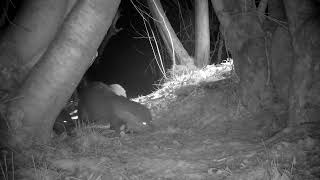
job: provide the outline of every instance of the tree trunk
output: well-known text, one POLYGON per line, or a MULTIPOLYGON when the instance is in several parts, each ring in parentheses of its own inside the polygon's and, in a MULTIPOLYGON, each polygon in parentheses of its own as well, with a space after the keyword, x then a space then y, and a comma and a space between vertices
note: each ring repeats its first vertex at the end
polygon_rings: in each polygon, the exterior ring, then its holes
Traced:
POLYGON ((269 16, 264 23, 264 27, 267 37, 269 41, 270 56, 269 56, 271 64, 271 80, 274 87, 275 97, 282 108, 278 113, 279 120, 282 121, 287 125, 288 119, 289 97, 289 87, 291 79, 292 72, 293 58, 293 48, 291 43, 292 39, 288 30, 287 25, 283 25, 287 21, 285 15, 285 11, 282 0, 268 0, 268 8, 269 16), (277 22, 273 21, 277 18, 277 22))
POLYGON ((320 34, 319 9, 318 2, 311 0, 300 1, 298 0, 284 0, 284 3, 289 24, 289 30, 293 40, 292 43, 294 54, 290 89, 289 98, 289 109, 290 125, 293 126, 301 123, 310 122, 320 122, 320 100, 319 96, 320 90, 320 55, 319 51, 320 47, 320 34))
POLYGON ((38 59, 32 58, 40 52, 44 51, 57 32, 58 28, 63 23, 64 16, 67 11, 68 5, 67 1, 45 0, 27 0, 22 7, 13 22, 14 25, 9 26, 2 36, 0 44, 0 56, 1 60, 0 69, 1 90, 9 90, 9 91, 18 87, 22 80, 37 61, 38 59))
POLYGON ((226 44, 230 51, 234 60, 235 69, 240 79, 239 90, 241 100, 243 104, 250 112, 254 114, 262 110, 268 110, 269 112, 272 102, 272 98, 270 78, 270 60, 267 55, 270 52, 267 52, 266 41, 264 32, 257 14, 251 13, 256 11, 254 3, 252 1, 244 0, 212 0, 212 4, 220 22, 226 44))
MULTIPOLYGON (((172 50, 173 51, 168 53, 174 54, 171 56, 175 58, 177 58, 179 64, 193 67, 194 66, 194 62, 192 57, 190 57, 188 53, 184 48, 180 41, 176 35, 166 16, 164 12, 161 4, 159 0, 148 0, 147 2, 150 9, 152 15, 159 30, 160 31, 162 31, 162 35, 164 35, 166 40, 163 41, 168 42, 169 42, 170 46, 171 47, 167 48, 172 50)), ((173 58, 173 63, 175 63, 175 61, 173 58)), ((175 65, 177 64, 172 64, 175 65)))
POLYGON ((219 45, 217 55, 217 62, 221 63, 222 62, 222 58, 221 60, 222 56, 223 48, 224 42, 223 44, 223 39, 222 35, 219 39, 219 45))
POLYGON ((198 68, 201 68, 209 64, 210 50, 210 42, 209 15, 208 0, 199 0, 195 1, 195 63, 198 68))
POLYGON ((173 61, 173 65, 177 64, 176 63, 175 60, 175 56, 173 56, 172 52, 171 43, 167 41, 169 40, 167 39, 166 38, 166 34, 160 29, 158 29, 158 31, 163 42, 166 50, 167 50, 167 53, 172 60, 173 61))
POLYGON ((268 0, 268 18, 263 22, 263 26, 266 33, 273 34, 273 33, 278 27, 280 28, 287 29, 286 21, 287 22, 284 6, 282 0, 268 0))
MULTIPOLYGON (((37 53, 31 58, 33 59, 29 59, 29 62, 27 66, 25 67, 29 70, 38 62, 47 49, 49 45, 52 40, 50 38, 49 41, 46 47, 43 47, 37 51, 37 53)), ((74 6, 77 1, 78 0, 69 0, 67 4, 67 8, 65 13, 64 14, 63 20, 65 19, 68 14, 74 6)), ((55 32, 57 32, 61 26, 62 23, 60 23, 59 26, 56 27, 57 29, 53 31, 55 32)), ((48 29, 46 30, 52 31, 54 30, 50 29, 48 29)))
POLYGON ((52 43, 50 47, 35 66, 24 83, 18 94, 19 99, 12 101, 9 105, 7 115, 13 131, 10 142, 12 146, 29 146, 32 142, 45 143, 50 139, 51 130, 55 119, 58 115, 63 106, 69 98, 83 75, 92 62, 91 60, 110 25, 119 5, 120 0, 78 0, 77 4, 73 8, 62 26, 58 35, 52 43))
MULTIPOLYGON (((269 0, 268 3, 268 9, 269 15, 267 15, 273 19, 279 20, 280 21, 284 21, 286 20, 285 15, 286 17, 285 12, 284 5, 282 0, 269 0)), ((276 23, 276 24, 280 25, 277 23, 276 23)))
POLYGON ((267 7, 268 1, 269 0, 260 0, 259 5, 257 9, 257 11, 259 14, 260 23, 261 22, 263 22, 265 18, 265 12, 267 7))

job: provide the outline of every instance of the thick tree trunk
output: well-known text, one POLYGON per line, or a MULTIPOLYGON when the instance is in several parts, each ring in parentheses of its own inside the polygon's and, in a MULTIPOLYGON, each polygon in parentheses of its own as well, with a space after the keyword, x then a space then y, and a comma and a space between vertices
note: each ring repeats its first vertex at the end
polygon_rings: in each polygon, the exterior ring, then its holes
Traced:
POLYGON ((290 89, 289 100, 289 109, 290 125, 294 126, 295 125, 306 122, 320 122, 320 69, 320 55, 319 51, 320 47, 320 34, 319 9, 318 2, 311 0, 299 1, 301 0, 284 0, 289 26, 290 33, 293 39, 292 44, 294 50, 294 54, 290 89))
POLYGON ((265 35, 257 14, 251 13, 256 11, 254 2, 246 0, 212 0, 212 3, 221 25, 225 40, 234 60, 235 68, 236 72, 240 78, 239 90, 240 92, 240 97, 243 104, 253 114, 262 110, 270 110, 272 103, 272 98, 270 78, 270 60, 268 57, 265 35))
POLYGON ((287 29, 286 21, 287 22, 284 6, 282 0, 268 0, 268 18, 263 22, 264 28, 265 31, 270 34, 270 33, 272 34, 278 27, 280 28, 287 29))
POLYGON ((56 38, 29 75, 18 94, 19 99, 12 101, 9 106, 7 116, 12 128, 11 145, 28 146, 33 142, 44 143, 49 140, 53 124, 61 109, 76 87, 82 76, 92 62, 91 60, 110 25, 119 5, 120 0, 79 0, 68 16, 56 38))
MULTIPOLYGON (((29 59, 29 62, 27 66, 26 65, 26 69, 30 70, 40 59, 47 49, 52 39, 48 39, 49 41, 46 47, 43 47, 37 51, 37 53, 31 58, 33 59, 29 59)), ((65 13, 64 14, 63 20, 65 19, 68 14, 74 6, 77 1, 78 0, 69 0, 67 4, 67 8, 65 13)), ((56 32, 58 31, 60 27, 62 23, 60 23, 59 26, 55 27, 57 28, 56 30, 48 29, 47 30, 56 32)))
POLYGON ((37 60, 36 58, 32 58, 40 52, 44 51, 57 32, 58 28, 63 23, 64 16, 68 9, 68 1, 44 0, 27 0, 21 10, 17 15, 13 22, 14 25, 10 25, 1 37, 0 48, 0 56, 1 60, 0 69, 0 79, 1 83, 0 88, 8 90, 15 89, 33 66, 37 60))
POLYGON ((282 107, 278 112, 280 120, 287 124, 288 120, 289 96, 289 87, 291 79, 292 72, 293 58, 293 54, 292 39, 289 32, 288 28, 285 24, 286 20, 284 6, 282 0, 268 0, 268 10, 269 14, 264 24, 264 28, 269 42, 268 41, 270 51, 271 73, 271 77, 272 83, 274 87, 275 97, 279 105, 280 103, 282 107), (279 21, 274 22, 275 19, 279 21))
POLYGON ((209 64, 210 50, 210 42, 209 15, 208 0, 199 0, 195 1, 195 63, 198 68, 201 68, 209 64))
MULTIPOLYGON (((164 35, 166 40, 164 41, 169 43, 170 47, 166 49, 171 49, 172 51, 168 53, 174 54, 172 56, 173 58, 177 57, 178 62, 179 64, 193 67, 194 66, 194 62, 193 58, 189 56, 188 52, 185 49, 176 35, 166 16, 164 12, 161 4, 159 0, 147 0, 148 5, 150 9, 152 15, 159 30, 159 31, 163 31, 161 35, 164 35)), ((173 60, 173 63, 175 63, 175 60, 173 60)), ((172 64, 175 65, 177 64, 172 64)))
POLYGON ((293 51, 291 43, 291 37, 287 29, 283 28, 285 27, 278 26, 272 35, 271 40, 270 54, 271 68, 271 77, 274 87, 278 102, 284 106, 284 112, 287 112, 288 108, 289 100, 289 87, 291 79, 292 72, 293 58, 293 51))

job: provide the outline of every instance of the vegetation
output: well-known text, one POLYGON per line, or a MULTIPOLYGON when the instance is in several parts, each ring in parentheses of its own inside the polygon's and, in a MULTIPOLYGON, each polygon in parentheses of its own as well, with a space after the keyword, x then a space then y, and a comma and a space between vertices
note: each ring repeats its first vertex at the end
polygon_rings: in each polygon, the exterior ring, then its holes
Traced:
POLYGON ((53 179, 58 176, 65 178, 106 179, 110 177, 132 179, 208 179, 313 179, 319 175, 319 146, 320 86, 320 53, 320 25, 318 9, 320 5, 318 0, 225 0, 173 1, 148 0, 144 2, 130 0, 131 4, 137 9, 144 21, 147 35, 165 80, 158 90, 141 100, 152 112, 155 131, 114 137, 105 128, 77 127, 73 137, 62 135, 52 138, 51 134, 53 125, 59 113, 75 90, 85 72, 94 61, 100 43, 106 44, 110 36, 106 35, 109 28, 113 27, 112 35, 116 33, 115 22, 120 16, 116 13, 121 0, 77 0, 66 1, 44 0, 29 0, 23 2, 13 20, 4 18, 8 15, 11 1, 2 1, 0 24, 4 27, 0 42, 1 124, 2 145, 7 149, 2 151, 3 159, 1 166, 2 176, 6 179, 30 175, 29 179, 53 179), (221 57, 223 53, 232 55, 232 66, 209 66, 210 51, 214 46, 210 57, 221 57), (164 65, 169 60, 172 69, 167 70, 164 65), (187 37, 190 41, 181 41, 181 37, 187 37), (165 59, 163 55, 164 50, 169 57, 165 59), (178 16, 181 21, 171 21, 178 16), (179 32, 175 26, 183 27, 179 32), (16 171, 15 164, 20 165, 16 171))

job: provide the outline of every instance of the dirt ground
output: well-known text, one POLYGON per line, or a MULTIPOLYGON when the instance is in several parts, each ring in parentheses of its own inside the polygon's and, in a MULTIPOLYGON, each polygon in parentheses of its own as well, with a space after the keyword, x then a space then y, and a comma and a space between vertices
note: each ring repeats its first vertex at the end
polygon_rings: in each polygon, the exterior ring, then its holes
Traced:
MULTIPOLYGON (((101 127, 76 129, 76 135, 71 137, 64 134, 54 138, 51 145, 39 145, 21 155, 14 158, 15 169, 14 174, 5 169, 14 169, 9 165, 1 167, 3 177, 19 179, 54 179, 123 180, 181 180, 274 180, 309 180, 320 179, 320 163, 319 126, 307 124, 295 129, 285 129, 277 134, 273 133, 279 131, 272 122, 268 121, 269 113, 261 113, 257 115, 249 114, 239 102, 236 91, 236 84, 237 78, 233 76, 231 64, 226 63, 218 67, 211 66, 196 72, 187 72, 182 70, 169 81, 165 82, 158 90, 148 96, 140 97, 134 100, 147 106, 152 111, 154 130, 137 134, 126 134, 119 137, 113 136, 111 130, 101 127)), ((2 155, 4 161, 11 162, 10 154, 5 155, 3 150, 2 155)))

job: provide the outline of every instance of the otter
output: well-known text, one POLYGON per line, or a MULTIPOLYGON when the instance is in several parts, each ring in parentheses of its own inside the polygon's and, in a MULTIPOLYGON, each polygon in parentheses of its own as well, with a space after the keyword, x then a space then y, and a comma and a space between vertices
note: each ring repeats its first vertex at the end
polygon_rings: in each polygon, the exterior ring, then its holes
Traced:
POLYGON ((116 134, 121 132, 121 128, 124 124, 128 130, 135 132, 141 132, 147 130, 151 128, 152 117, 149 109, 141 104, 130 100, 122 96, 117 95, 109 86, 101 82, 93 82, 88 84, 84 87, 79 90, 79 105, 80 117, 82 121, 87 122, 92 122, 103 125, 110 124, 110 129, 116 130, 116 134))

